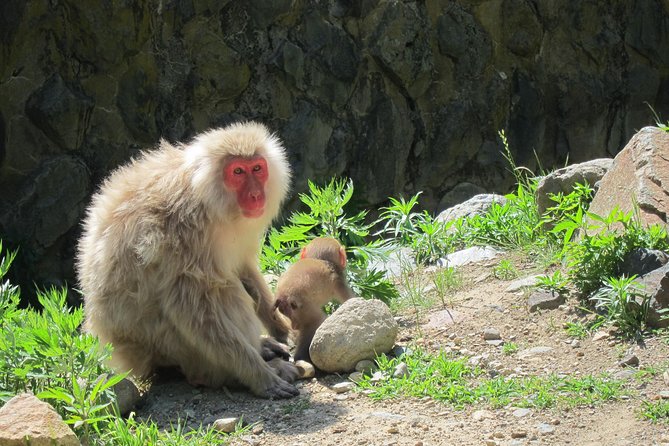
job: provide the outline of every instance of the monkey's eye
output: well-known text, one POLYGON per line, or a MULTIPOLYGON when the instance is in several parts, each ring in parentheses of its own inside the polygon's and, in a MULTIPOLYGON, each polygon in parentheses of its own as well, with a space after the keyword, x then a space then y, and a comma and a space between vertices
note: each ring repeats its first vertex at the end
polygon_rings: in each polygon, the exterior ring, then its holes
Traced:
POLYGON ((255 165, 252 170, 254 171, 252 172, 260 172, 262 169, 262 165, 261 167, 258 163, 258 165, 255 165))
POLYGON ((238 167, 234 169, 233 172, 235 175, 239 175, 243 174, 244 171, 243 170, 241 167, 238 167))
POLYGON ((297 308, 297 304, 295 302, 291 302, 290 305, 291 309, 296 310, 297 308))

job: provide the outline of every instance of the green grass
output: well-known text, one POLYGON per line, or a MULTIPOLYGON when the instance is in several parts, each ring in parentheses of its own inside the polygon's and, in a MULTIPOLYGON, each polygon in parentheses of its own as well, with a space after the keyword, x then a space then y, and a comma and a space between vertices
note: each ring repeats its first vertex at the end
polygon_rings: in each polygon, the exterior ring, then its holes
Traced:
POLYGON ((502 353, 506 355, 510 355, 516 353, 519 349, 518 345, 516 343, 512 342, 508 342, 502 345, 502 353))
POLYGON ((655 423, 669 423, 669 400, 660 400, 656 401, 646 401, 642 402, 641 413, 641 418, 649 420, 655 423))
POLYGON ((519 277, 519 273, 513 262, 507 259, 503 259, 493 268, 493 272, 495 277, 501 280, 512 280, 519 277))
POLYGON ((196 429, 187 428, 184 422, 178 421, 167 429, 162 429, 152 421, 136 421, 132 416, 128 419, 116 418, 108 425, 108 429, 95 439, 94 444, 102 446, 143 446, 147 445, 162 446, 198 446, 221 445, 229 443, 233 439, 248 433, 252 429, 252 425, 242 426, 241 419, 233 433, 227 434, 216 431, 213 427, 206 428, 201 426, 196 429))
POLYGON ((374 383, 370 378, 363 379, 359 384, 360 388, 369 390, 369 396, 374 399, 409 397, 423 398, 428 397, 459 408, 471 405, 481 405, 497 408, 512 404, 519 407, 547 408, 556 407, 560 408, 592 405, 617 399, 624 394, 623 383, 606 375, 578 377, 559 377, 554 375, 543 377, 524 377, 510 378, 502 376, 488 379, 480 369, 469 367, 464 359, 454 358, 444 353, 432 354, 417 351, 409 355, 391 359, 381 355, 378 360, 379 368, 388 378, 374 383), (392 378, 392 372, 399 361, 407 363, 409 375, 401 378, 392 378))

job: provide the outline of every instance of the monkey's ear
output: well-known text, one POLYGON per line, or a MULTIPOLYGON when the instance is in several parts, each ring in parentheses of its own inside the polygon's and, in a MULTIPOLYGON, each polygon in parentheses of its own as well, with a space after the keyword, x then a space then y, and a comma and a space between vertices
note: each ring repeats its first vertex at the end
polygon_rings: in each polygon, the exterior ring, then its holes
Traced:
POLYGON ((306 256, 306 246, 302 248, 300 256, 300 259, 304 259, 306 256))
POLYGON ((342 267, 345 268, 347 263, 347 260, 345 248, 342 245, 339 250, 339 260, 342 267))

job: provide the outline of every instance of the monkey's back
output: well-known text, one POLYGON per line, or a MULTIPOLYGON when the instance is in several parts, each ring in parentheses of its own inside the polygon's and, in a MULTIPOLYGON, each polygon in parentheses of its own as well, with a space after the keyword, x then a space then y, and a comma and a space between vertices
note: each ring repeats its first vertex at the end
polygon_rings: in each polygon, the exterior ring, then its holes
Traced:
POLYGON ((283 273, 279 279, 276 292, 277 298, 283 295, 291 295, 300 297, 314 303, 319 306, 324 305, 332 299, 337 297, 337 287, 342 273, 333 263, 325 260, 310 258, 303 258, 292 265, 283 273))
POLYGON ((94 196, 84 221, 83 233, 78 245, 77 266, 79 285, 84 297, 86 318, 84 329, 100 337, 101 341, 119 344, 121 340, 156 345, 170 327, 165 324, 157 300, 175 288, 174 278, 187 269, 186 264, 195 260, 188 254, 206 243, 206 237, 198 226, 198 218, 207 219, 201 210, 184 198, 187 173, 183 160, 183 151, 163 142, 159 149, 145 154, 140 158, 114 171, 94 196), (184 249, 190 243, 190 249, 184 249))

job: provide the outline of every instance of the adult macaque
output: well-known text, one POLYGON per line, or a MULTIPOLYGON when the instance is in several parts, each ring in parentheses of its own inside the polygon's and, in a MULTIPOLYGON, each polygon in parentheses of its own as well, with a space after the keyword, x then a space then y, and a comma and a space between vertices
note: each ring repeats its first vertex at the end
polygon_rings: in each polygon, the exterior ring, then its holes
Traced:
POLYGON ((345 248, 335 239, 321 237, 313 240, 306 246, 302 250, 300 259, 288 268, 286 272, 279 278, 276 291, 276 308, 290 319, 292 328, 297 331, 296 348, 294 356, 295 360, 305 360, 310 361, 309 348, 315 332, 325 319, 326 315, 322 308, 326 304, 333 298, 341 303, 354 296, 348 285, 345 274, 346 260, 345 248))
POLYGON ((287 357, 287 351, 271 337, 262 338, 263 327, 280 340, 286 340, 289 328, 275 317, 272 295, 258 268, 257 257, 265 230, 276 215, 289 187, 290 171, 282 145, 262 124, 240 123, 201 134, 188 144, 175 147, 164 141, 154 150, 114 172, 94 197, 85 219, 83 235, 78 246, 77 268, 85 305, 85 330, 98 336, 101 342, 113 344, 112 364, 139 377, 147 377, 158 367, 178 367, 190 383, 215 387, 242 384, 260 397, 285 398, 297 395, 298 391, 291 383, 297 375, 295 366, 279 357, 287 357))

